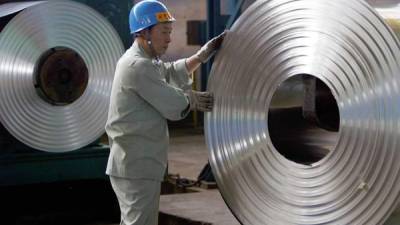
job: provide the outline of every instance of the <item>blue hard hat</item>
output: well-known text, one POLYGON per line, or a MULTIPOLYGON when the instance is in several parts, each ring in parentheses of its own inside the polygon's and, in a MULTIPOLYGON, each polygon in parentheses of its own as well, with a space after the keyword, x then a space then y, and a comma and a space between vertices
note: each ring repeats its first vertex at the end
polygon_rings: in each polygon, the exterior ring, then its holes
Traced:
POLYGON ((149 27, 157 24, 163 22, 171 22, 175 20, 169 12, 165 5, 158 1, 154 0, 144 0, 134 5, 130 12, 129 19, 130 28, 131 34, 136 33, 149 27))

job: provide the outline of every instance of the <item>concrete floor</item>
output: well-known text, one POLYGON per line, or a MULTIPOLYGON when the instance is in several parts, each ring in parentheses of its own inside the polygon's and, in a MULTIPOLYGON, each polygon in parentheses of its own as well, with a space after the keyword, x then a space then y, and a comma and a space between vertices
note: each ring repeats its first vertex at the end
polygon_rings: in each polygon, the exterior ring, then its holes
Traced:
POLYGON ((208 160, 208 153, 204 138, 200 130, 176 130, 171 132, 170 145, 168 156, 168 170, 169 174, 179 174, 181 178, 186 178, 192 180, 197 180, 197 176, 198 176, 202 169, 206 164, 208 160))
POLYGON ((160 203, 160 212, 170 215, 176 216, 182 218, 189 219, 193 221, 197 221, 205 223, 209 223, 213 225, 240 225, 240 224, 231 213, 225 204, 218 190, 214 189, 215 190, 204 190, 196 193, 184 194, 165 195, 161 196, 160 203))
MULTIPOLYGON (((178 217, 211 224, 216 225, 239 225, 239 223, 229 210, 217 189, 208 189, 196 188, 196 193, 175 194, 167 195, 162 195, 160 199, 160 212, 166 214, 178 217)), ((197 180, 197 177, 208 160, 208 153, 204 138, 200 131, 193 130, 189 131, 178 131, 171 134, 171 139, 169 153, 169 174, 179 174, 181 178, 186 178, 190 180, 197 180)))

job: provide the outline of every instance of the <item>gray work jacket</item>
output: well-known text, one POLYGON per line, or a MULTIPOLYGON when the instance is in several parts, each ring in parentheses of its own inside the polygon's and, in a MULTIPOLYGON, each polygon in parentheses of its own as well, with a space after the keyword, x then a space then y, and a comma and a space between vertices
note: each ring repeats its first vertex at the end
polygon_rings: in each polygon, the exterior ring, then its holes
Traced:
POLYGON ((167 120, 180 120, 188 114, 189 101, 183 90, 190 89, 192 81, 189 76, 184 59, 169 63, 165 63, 149 57, 139 45, 135 42, 120 59, 117 65, 111 94, 108 118, 106 125, 106 131, 109 137, 110 145, 110 154, 107 167, 106 174, 125 178, 162 180, 164 175, 167 163, 167 154, 169 139, 167 120))

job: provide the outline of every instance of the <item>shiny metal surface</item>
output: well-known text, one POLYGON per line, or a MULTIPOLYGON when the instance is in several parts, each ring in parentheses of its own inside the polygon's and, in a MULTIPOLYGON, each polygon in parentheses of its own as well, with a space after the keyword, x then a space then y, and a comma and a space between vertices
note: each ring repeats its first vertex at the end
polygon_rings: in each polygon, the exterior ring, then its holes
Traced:
POLYGON ((31 6, 43 3, 44 1, 37 1, 33 2, 25 2, 13 3, 1 4, 0 7, 0 17, 4 17, 5 16, 16 13, 31 6))
POLYGON ((16 3, 4 4, 0 6, 0 15, 4 16, 8 13, 16 13, 15 9, 21 10, 9 21, 0 34, 0 121, 12 135, 27 145, 36 149, 53 152, 63 152, 78 149, 93 142, 103 134, 108 110, 109 95, 111 88, 115 66, 118 59, 123 54, 123 47, 118 35, 109 23, 102 16, 92 9, 82 4, 70 1, 53 1, 55 2, 27 3, 16 3), (35 72, 39 58, 47 51, 54 47, 59 47, 71 49, 81 56, 86 65, 89 75, 87 87, 82 96, 72 103, 64 106, 57 106, 50 104, 38 95, 34 86, 35 72))
MULTIPOLYGON (((205 114, 205 130, 211 165, 222 195, 236 217, 245 225, 271 224, 276 225, 382 225, 399 203, 400 183, 400 170, 399 133, 400 111, 399 107, 400 45, 395 35, 373 8, 364 1, 350 0, 323 1, 317 0, 259 0, 249 7, 234 24, 214 62, 208 87, 215 95, 215 107, 212 113, 205 114), (317 143, 320 147, 327 144, 329 151, 322 159, 307 163, 296 162, 283 156, 271 140, 269 117, 273 106, 271 102, 276 92, 282 84, 289 79, 304 74, 316 77, 328 86, 338 106, 340 118, 339 131, 331 136, 320 132, 316 134, 326 137, 324 143, 317 143)), ((285 103, 277 104, 278 109, 285 109, 285 103)), ((295 105, 302 101, 296 99, 289 104, 295 105)), ((281 120, 291 127, 290 121, 281 120)), ((306 137, 302 143, 308 143, 306 137)))
POLYGON ((369 0, 371 1, 367 1, 371 6, 375 8, 375 9, 379 14, 392 29, 400 40, 400 1, 398 0, 384 1, 373 1, 369 0))

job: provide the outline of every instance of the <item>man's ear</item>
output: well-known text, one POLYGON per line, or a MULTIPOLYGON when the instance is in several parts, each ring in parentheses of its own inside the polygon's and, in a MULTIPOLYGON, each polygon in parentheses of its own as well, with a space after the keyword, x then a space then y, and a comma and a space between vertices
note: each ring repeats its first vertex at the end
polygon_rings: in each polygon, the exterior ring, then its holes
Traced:
POLYGON ((149 29, 145 29, 141 31, 140 32, 140 36, 144 38, 144 39, 148 41, 149 39, 150 41, 150 35, 151 37, 150 32, 150 30, 149 29))

